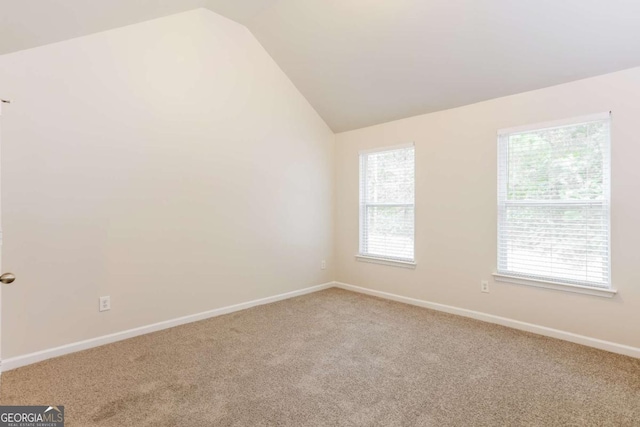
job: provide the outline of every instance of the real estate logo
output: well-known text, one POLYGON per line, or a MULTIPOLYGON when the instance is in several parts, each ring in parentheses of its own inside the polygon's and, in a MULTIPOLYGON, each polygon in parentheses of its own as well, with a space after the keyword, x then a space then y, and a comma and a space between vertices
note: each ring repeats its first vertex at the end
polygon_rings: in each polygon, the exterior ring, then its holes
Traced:
POLYGON ((64 427, 64 406, 0 406, 0 427, 64 427))

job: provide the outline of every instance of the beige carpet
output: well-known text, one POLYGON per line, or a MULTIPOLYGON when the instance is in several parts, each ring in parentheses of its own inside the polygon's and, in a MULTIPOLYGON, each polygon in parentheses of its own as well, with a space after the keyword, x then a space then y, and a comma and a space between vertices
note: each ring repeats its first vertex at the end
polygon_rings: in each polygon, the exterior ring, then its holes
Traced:
POLYGON ((3 373, 1 404, 64 404, 68 426, 498 426, 640 426, 640 360, 634 359, 493 325, 335 289, 325 291, 151 334, 3 373))

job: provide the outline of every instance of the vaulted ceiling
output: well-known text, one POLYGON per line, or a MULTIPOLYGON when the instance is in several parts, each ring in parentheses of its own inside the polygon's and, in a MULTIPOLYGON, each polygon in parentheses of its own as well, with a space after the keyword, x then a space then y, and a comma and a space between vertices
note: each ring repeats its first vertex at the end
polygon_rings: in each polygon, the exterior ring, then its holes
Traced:
POLYGON ((247 26, 334 131, 338 132, 549 86, 640 65, 640 3, 636 0, 393 0, 387 1, 353 0, 47 0, 33 1, 0 0, 0 54, 7 53, 151 19, 199 7, 206 7, 247 26))

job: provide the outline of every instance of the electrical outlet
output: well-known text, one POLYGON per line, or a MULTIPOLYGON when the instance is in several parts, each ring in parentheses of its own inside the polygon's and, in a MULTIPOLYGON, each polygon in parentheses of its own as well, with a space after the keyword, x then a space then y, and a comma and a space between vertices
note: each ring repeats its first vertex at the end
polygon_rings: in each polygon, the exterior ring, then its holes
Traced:
POLYGON ((489 285, 488 281, 484 280, 482 281, 481 282, 481 292, 485 293, 489 293, 489 285))
POLYGON ((321 269, 324 270, 326 269, 326 260, 322 260, 321 263, 321 269))
POLYGON ((110 310, 110 296, 104 296, 99 298, 99 310, 100 312, 110 310))

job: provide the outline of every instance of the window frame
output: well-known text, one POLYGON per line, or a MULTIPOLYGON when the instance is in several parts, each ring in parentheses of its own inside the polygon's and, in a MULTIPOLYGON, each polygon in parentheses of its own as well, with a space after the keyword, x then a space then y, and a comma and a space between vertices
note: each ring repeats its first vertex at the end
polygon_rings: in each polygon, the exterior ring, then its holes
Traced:
POLYGON ((412 142, 390 146, 380 147, 359 151, 358 155, 359 171, 359 199, 358 213, 359 217, 358 244, 358 253, 355 258, 359 261, 406 268, 415 268, 417 264, 416 261, 415 229, 416 225, 416 191, 415 144, 412 142), (389 151, 392 151, 410 148, 414 149, 414 170, 413 203, 365 203, 366 196, 362 190, 367 187, 364 183, 366 176, 365 160, 367 155, 389 151), (365 251, 367 226, 366 215, 370 207, 413 207, 413 259, 397 257, 387 257, 371 253, 365 251))
POLYGON ((496 271, 493 275, 496 281, 579 293, 598 296, 611 297, 618 292, 612 287, 611 276, 611 153, 612 116, 609 112, 571 118, 567 119, 503 129, 497 131, 498 143, 498 158, 497 207, 498 211, 497 232, 497 246, 496 271), (571 280, 555 279, 545 275, 521 274, 506 270, 506 256, 503 260, 500 254, 501 244, 501 230, 505 229, 506 221, 505 214, 509 206, 551 206, 560 208, 573 207, 587 207, 597 206, 602 208, 606 215, 607 229, 607 258, 608 264, 606 285, 571 280), (545 130, 597 121, 606 121, 609 125, 609 137, 604 152, 604 181, 603 200, 507 200, 505 186, 508 186, 508 142, 510 135, 528 132, 545 130), (505 193, 504 200, 500 197, 505 193))

